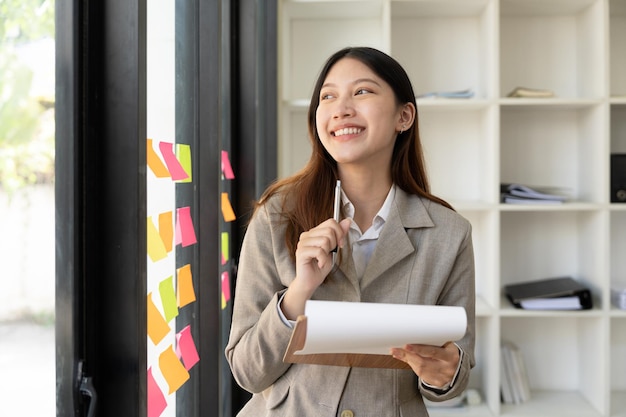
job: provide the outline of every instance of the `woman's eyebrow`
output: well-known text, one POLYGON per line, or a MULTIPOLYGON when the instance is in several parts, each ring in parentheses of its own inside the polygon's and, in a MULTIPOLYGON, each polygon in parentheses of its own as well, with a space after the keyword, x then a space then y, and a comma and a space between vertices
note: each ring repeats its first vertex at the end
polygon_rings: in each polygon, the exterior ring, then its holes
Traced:
MULTIPOLYGON (((360 78, 351 82, 352 86, 353 85, 365 82, 369 82, 377 85, 380 86, 380 83, 375 80, 376 79, 368 78, 360 78)), ((322 88, 330 87, 334 87, 338 86, 334 83, 326 83, 322 85, 322 88)))

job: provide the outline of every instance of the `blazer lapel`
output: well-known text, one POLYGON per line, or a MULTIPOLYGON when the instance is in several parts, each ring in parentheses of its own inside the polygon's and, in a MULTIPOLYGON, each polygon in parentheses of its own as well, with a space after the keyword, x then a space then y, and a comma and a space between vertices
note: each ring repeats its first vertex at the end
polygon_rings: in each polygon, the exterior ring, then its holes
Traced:
POLYGON ((419 197, 410 195, 397 187, 394 202, 391 207, 389 215, 381 232, 374 252, 366 268, 361 284, 361 288, 365 288, 370 283, 394 265, 418 249, 407 234, 407 229, 435 226, 422 201, 419 197))

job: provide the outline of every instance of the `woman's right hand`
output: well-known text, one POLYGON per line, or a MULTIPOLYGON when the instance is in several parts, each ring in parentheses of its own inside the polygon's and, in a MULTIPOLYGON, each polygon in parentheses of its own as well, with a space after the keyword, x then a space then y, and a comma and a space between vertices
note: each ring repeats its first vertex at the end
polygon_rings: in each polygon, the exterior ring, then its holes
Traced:
POLYGON ((284 314, 290 320, 295 320, 297 316, 304 313, 304 305, 330 272, 333 266, 333 249, 343 247, 350 225, 351 219, 345 219, 338 223, 333 219, 329 219, 314 228, 301 234, 296 251, 296 277, 289 287, 283 299, 281 306, 284 314))

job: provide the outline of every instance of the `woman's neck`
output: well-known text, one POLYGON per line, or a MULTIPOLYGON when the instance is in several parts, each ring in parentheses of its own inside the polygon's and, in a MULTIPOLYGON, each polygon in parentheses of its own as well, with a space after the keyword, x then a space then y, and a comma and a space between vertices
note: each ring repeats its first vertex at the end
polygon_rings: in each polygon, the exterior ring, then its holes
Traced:
POLYGON ((363 232, 370 227, 375 216, 383 205, 392 185, 391 178, 387 175, 380 175, 383 173, 378 173, 375 175, 361 175, 345 172, 341 172, 342 187, 344 192, 354 206, 355 211, 354 216, 354 220, 363 232))

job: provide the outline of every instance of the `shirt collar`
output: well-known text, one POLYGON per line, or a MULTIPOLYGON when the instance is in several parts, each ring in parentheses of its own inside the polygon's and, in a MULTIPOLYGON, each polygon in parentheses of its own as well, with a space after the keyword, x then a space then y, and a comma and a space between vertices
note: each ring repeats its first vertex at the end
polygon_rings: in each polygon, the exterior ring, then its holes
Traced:
MULTIPOLYGON (((384 202, 380 209, 374 218, 372 222, 372 228, 380 232, 380 230, 386 221, 389 216, 390 210, 395 197, 396 191, 396 187, 395 183, 392 185, 384 202)), ((345 214, 346 212, 346 217, 353 218, 355 210, 353 205, 346 195, 342 190, 341 194, 342 196, 342 202, 344 209, 345 214)), ((356 227, 356 224, 353 222, 351 227, 356 227)))

